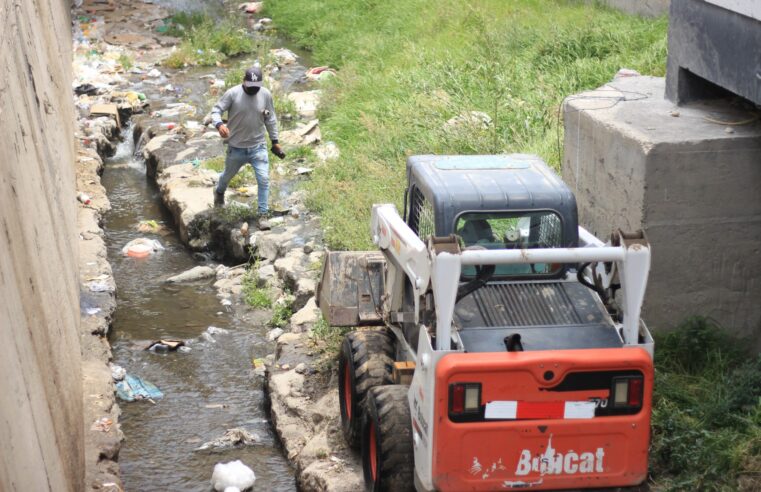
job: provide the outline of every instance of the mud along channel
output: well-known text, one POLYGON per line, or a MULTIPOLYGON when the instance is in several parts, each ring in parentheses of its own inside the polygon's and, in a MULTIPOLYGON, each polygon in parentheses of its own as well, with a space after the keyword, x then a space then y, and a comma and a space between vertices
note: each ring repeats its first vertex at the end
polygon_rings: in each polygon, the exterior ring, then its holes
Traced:
POLYGON ((122 254, 122 247, 131 240, 144 236, 134 228, 141 220, 152 220, 172 227, 171 217, 161 204, 158 189, 146 177, 143 163, 133 157, 132 147, 128 138, 107 163, 103 178, 113 208, 105 219, 108 253, 118 288, 118 304, 112 331, 113 360, 128 372, 156 385, 165 396, 154 403, 143 401, 122 403, 121 423, 125 438, 119 457, 123 480, 127 490, 209 490, 209 478, 215 463, 239 459, 255 470, 259 490, 291 490, 295 489, 293 473, 282 453, 267 419, 261 377, 254 376, 252 360, 267 355, 266 319, 258 319, 254 311, 221 305, 210 280, 179 284, 164 283, 167 278, 199 264, 171 230, 158 239, 165 249, 147 258, 133 258, 122 254), (256 444, 224 450, 194 451, 205 443, 220 437, 230 428, 242 428, 255 436, 256 444), (176 339, 185 341, 189 350, 160 353, 144 349, 150 342, 159 339, 176 339), (211 326, 227 330, 213 334, 208 331, 211 326))

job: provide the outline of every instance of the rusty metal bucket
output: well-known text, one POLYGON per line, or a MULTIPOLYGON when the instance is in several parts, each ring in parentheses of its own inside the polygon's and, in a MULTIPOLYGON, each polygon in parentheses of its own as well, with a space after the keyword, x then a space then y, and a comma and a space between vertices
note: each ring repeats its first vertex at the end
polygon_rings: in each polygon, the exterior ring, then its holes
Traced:
POLYGON ((328 252, 325 259, 321 278, 318 284, 316 301, 328 323, 333 326, 368 326, 385 324, 382 317, 381 298, 384 292, 385 258, 381 253, 376 251, 360 252, 328 252))

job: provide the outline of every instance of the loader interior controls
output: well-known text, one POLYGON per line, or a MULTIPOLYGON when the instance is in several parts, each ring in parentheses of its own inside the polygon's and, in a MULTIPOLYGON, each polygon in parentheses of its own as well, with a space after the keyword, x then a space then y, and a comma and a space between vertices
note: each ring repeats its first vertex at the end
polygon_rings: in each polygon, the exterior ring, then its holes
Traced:
MULTIPOLYGON (((507 249, 554 248, 563 247, 562 225, 560 216, 552 211, 531 211, 529 212, 469 212, 459 215, 456 221, 455 230, 460 237, 464 248, 477 246, 492 250, 507 249)), ((494 274, 494 279, 502 279, 520 277, 552 276, 560 273, 564 266, 560 264, 539 263, 537 264, 515 264, 498 266, 494 274)), ((463 269, 463 280, 475 277, 479 274, 474 267, 466 265, 463 269)))

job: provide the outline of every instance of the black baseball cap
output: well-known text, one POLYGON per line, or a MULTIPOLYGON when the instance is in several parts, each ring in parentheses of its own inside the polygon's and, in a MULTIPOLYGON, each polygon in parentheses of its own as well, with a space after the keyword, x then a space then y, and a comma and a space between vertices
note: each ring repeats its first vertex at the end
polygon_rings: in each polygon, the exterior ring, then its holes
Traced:
POLYGON ((244 77, 243 86, 246 87, 262 87, 263 81, 263 77, 261 69, 258 67, 252 67, 247 70, 244 77))

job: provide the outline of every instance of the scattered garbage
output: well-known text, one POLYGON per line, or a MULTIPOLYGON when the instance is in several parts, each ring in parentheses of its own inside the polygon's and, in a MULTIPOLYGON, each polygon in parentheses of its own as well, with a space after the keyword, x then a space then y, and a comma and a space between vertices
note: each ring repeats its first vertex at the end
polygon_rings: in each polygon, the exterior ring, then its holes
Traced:
POLYGON ((261 11, 263 7, 263 2, 250 2, 242 3, 238 5, 238 10, 242 10, 246 13, 253 14, 257 13, 261 11))
POLYGON ((199 122, 191 120, 187 120, 189 121, 186 121, 182 124, 185 129, 192 131, 197 131, 202 129, 203 127, 199 122))
POLYGON ((123 380, 118 382, 116 385, 117 396, 124 401, 130 402, 138 400, 148 400, 155 404, 155 400, 163 398, 163 393, 154 385, 137 376, 126 374, 123 380))
POLYGON ((210 79, 209 82, 210 85, 209 92, 212 95, 216 95, 220 94, 224 91, 225 85, 225 81, 220 79, 210 79))
POLYGON ((488 129, 492 122, 491 118, 487 113, 476 111, 470 111, 451 118, 444 125, 444 130, 452 130, 461 127, 479 127, 483 129, 488 129))
POLYGON ((206 331, 208 333, 211 335, 225 335, 229 334, 229 330, 226 329, 213 326, 209 326, 206 331))
POLYGON ((89 205, 91 202, 91 198, 87 194, 83 192, 79 192, 76 197, 77 197, 77 200, 86 205, 89 205))
POLYGON ((630 77, 641 76, 641 75, 638 71, 631 69, 626 68, 622 68, 615 74, 614 78, 619 78, 630 77))
POLYGON ((141 233, 150 233, 163 234, 168 232, 165 226, 159 223, 155 220, 142 220, 136 225, 136 230, 141 233))
POLYGON ((165 249, 158 240, 143 238, 138 238, 127 243, 122 249, 122 253, 124 256, 128 256, 136 258, 144 258, 154 253, 165 249))
POLYGON ((85 83, 77 86, 73 89, 76 95, 96 95, 99 89, 93 85, 89 83, 85 83))
POLYGON ((102 116, 106 116, 112 118, 116 121, 118 127, 122 126, 121 125, 117 104, 95 104, 90 107, 90 116, 93 117, 102 116))
POLYGON ((220 492, 239 492, 247 489, 253 487, 256 479, 254 472, 247 466, 243 464, 239 459, 228 463, 219 463, 215 465, 211 481, 211 484, 215 491, 220 492))
POLYGON ((170 351, 174 351, 181 347, 185 345, 185 342, 181 340, 164 339, 160 339, 152 342, 144 349, 147 350, 158 353, 165 353, 170 351))
POLYGON ((147 76, 153 78, 157 78, 162 76, 162 74, 158 69, 154 68, 147 73, 147 76))
POLYGON ((310 174, 313 170, 312 168, 302 167, 297 167, 296 170, 296 174, 299 175, 303 175, 310 174))
POLYGON ((332 77, 336 75, 336 70, 331 68, 327 66, 322 66, 318 67, 314 67, 309 69, 305 72, 306 79, 314 81, 321 81, 332 77))
POLYGON ((86 314, 90 316, 97 314, 100 312, 101 312, 101 308, 86 308, 85 311, 86 314))
POLYGON ((120 381, 124 379, 127 373, 125 369, 121 366, 111 363, 110 362, 109 367, 111 371, 112 379, 116 382, 120 381))
MULTIPOLYGON (((241 428, 233 428, 227 430, 223 436, 203 444, 194 450, 197 451, 202 451, 212 449, 216 450, 227 449, 232 447, 249 446, 257 443, 260 441, 260 437, 241 428)), ((207 405, 207 408, 221 408, 219 407, 211 406, 207 405)))
POLYGON ((283 48, 269 50, 274 57, 277 63, 281 65, 286 65, 295 63, 297 60, 297 55, 290 50, 283 48))
POLYGON ((280 139, 285 145, 302 146, 307 145, 321 141, 321 132, 319 126, 319 120, 315 119, 305 123, 300 123, 292 130, 285 130, 280 133, 280 139))
POLYGON ((335 143, 331 141, 327 141, 315 147, 314 152, 318 160, 322 162, 326 162, 330 160, 335 160, 339 158, 340 154, 338 147, 335 143))
POLYGON ((101 417, 94 422, 89 430, 104 432, 108 432, 111 428, 113 424, 113 419, 106 417, 101 417))
POLYGON ((200 338, 210 343, 216 343, 215 335, 226 335, 230 332, 226 329, 220 328, 213 326, 209 326, 206 331, 201 334, 200 338))
POLYGON ((215 277, 216 273, 214 269, 208 266, 196 266, 186 271, 171 277, 166 280, 167 283, 176 283, 193 281, 202 280, 215 277))

